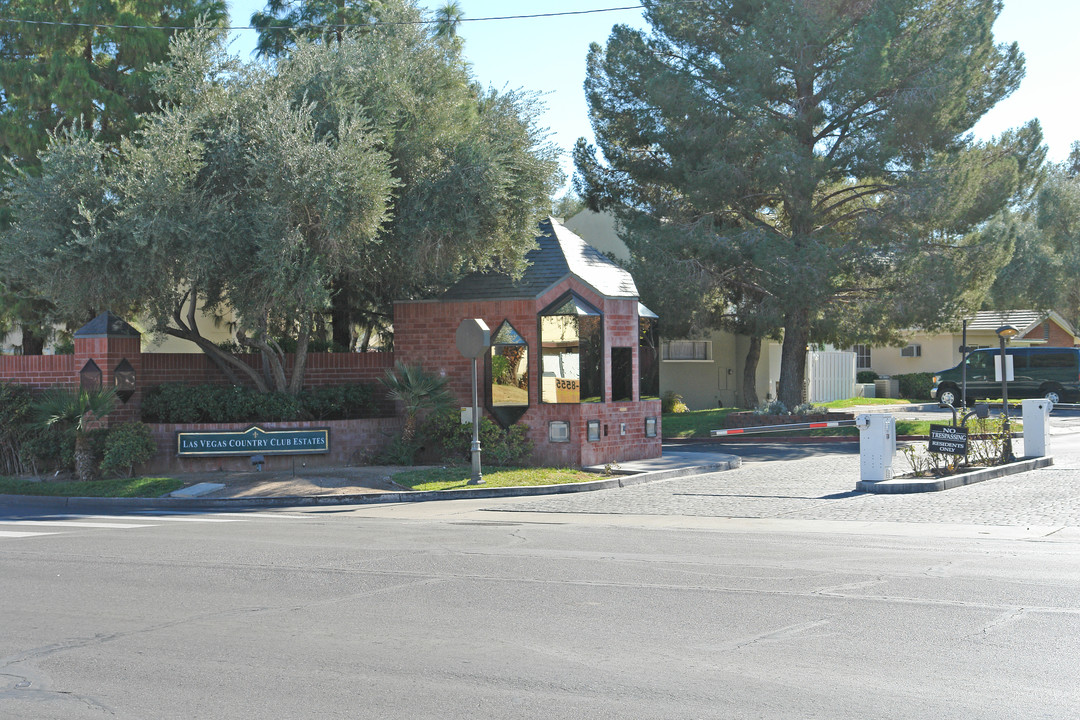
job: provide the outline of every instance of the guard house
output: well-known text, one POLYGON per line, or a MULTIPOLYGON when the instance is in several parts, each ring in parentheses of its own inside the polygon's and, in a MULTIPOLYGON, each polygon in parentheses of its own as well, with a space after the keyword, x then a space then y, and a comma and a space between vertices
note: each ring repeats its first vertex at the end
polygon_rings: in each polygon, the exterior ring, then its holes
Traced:
POLYGON ((661 456, 661 447, 657 316, 639 303, 637 287, 629 273, 551 218, 540 223, 537 248, 528 253, 529 267, 518 281, 499 273, 474 274, 464 278, 437 299, 397 302, 394 309, 395 359, 447 376, 462 408, 472 407, 471 360, 461 357, 454 340, 462 319, 481 318, 491 331, 491 347, 479 372, 479 401, 486 415, 505 427, 519 421, 527 423, 534 446, 534 463, 557 466, 581 466, 613 463, 661 456))

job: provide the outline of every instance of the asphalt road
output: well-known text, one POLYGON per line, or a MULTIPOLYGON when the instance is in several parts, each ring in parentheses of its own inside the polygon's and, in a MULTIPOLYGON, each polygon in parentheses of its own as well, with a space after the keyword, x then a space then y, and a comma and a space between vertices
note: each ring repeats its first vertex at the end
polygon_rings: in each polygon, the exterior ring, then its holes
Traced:
POLYGON ((0 719, 163 718, 1063 718, 1080 715, 1080 642, 1080 417, 1055 423, 1055 442, 1063 457, 1052 472, 1035 472, 921 498, 844 494, 855 458, 828 455, 771 463, 749 463, 740 470, 578 497, 463 501, 228 514, 139 515, 73 518, 0 512, 0 719), (586 496, 601 509, 578 508, 586 496))

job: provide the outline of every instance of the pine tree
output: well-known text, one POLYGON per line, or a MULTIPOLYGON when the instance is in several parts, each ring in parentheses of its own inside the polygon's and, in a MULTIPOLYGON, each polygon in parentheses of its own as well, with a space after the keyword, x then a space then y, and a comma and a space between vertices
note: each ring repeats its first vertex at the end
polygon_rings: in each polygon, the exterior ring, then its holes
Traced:
POLYGON ((1036 124, 987 144, 973 144, 968 133, 979 118, 1020 84, 1024 61, 1016 45, 995 45, 991 28, 1002 6, 998 0, 754 0, 704 0, 695 3, 643 0, 651 33, 617 25, 604 49, 594 44, 589 53, 586 92, 602 162, 582 140, 576 149, 576 187, 593 207, 610 206, 629 227, 644 217, 654 224, 651 232, 628 234, 627 245, 647 262, 649 245, 681 234, 665 248, 708 267, 720 284, 719 293, 752 299, 754 315, 783 333, 779 397, 788 406, 801 402, 807 347, 815 343, 848 341, 857 336, 887 337, 899 327, 936 326, 978 300, 1008 256, 1009 247, 981 244, 973 231, 1019 194, 1027 164, 1038 162, 1040 133, 1036 124))

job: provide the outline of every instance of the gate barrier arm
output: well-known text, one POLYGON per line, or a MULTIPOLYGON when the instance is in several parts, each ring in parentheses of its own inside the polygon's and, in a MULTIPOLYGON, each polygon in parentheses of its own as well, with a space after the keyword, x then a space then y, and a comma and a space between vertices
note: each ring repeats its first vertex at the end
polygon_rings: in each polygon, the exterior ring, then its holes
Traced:
POLYGON ((797 423, 778 425, 760 426, 709 431, 712 437, 720 437, 733 435, 762 433, 840 427, 854 427, 856 423, 855 419, 845 420, 797 423))

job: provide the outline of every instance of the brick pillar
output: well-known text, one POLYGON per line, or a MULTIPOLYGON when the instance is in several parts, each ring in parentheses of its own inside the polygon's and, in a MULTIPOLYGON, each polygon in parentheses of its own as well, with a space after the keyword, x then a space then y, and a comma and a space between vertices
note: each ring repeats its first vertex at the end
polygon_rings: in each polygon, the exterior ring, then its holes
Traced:
POLYGON ((135 373, 135 392, 126 403, 119 400, 115 410, 104 420, 103 425, 108 426, 139 419, 140 414, 142 374, 141 349, 141 335, 134 327, 110 312, 105 312, 74 333, 74 371, 76 375, 74 382, 78 387, 81 372, 92 361, 101 372, 102 387, 117 387, 116 369, 125 359, 135 373))

